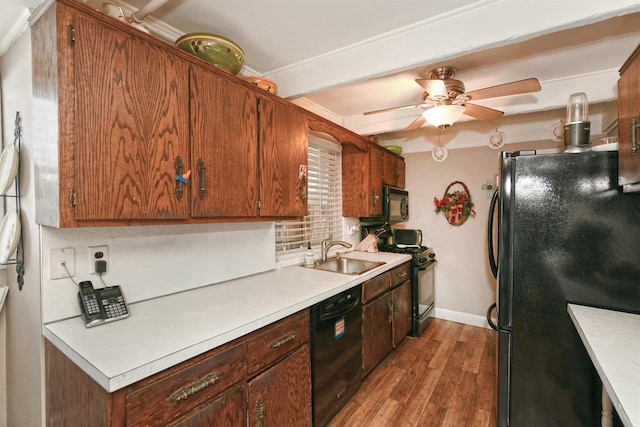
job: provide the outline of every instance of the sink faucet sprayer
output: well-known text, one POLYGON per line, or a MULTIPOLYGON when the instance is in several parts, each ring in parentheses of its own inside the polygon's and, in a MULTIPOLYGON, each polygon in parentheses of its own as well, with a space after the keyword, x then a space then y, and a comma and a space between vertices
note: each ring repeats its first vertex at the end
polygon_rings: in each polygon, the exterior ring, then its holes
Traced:
POLYGON ((330 238, 322 240, 321 245, 321 262, 325 262, 327 258, 327 253, 329 249, 330 248, 335 245, 340 245, 345 247, 346 248, 351 248, 352 244, 349 243, 344 241, 338 241, 340 240, 333 241, 332 242, 330 238))

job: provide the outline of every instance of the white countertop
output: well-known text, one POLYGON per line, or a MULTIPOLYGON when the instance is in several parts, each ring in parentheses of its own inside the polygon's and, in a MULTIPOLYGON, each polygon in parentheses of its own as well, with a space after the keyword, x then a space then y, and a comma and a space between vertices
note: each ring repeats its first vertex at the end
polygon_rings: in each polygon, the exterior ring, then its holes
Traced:
POLYGON ((610 397, 617 412, 626 427, 640 426, 640 315, 585 306, 569 304, 568 311, 589 354, 606 390, 610 397))
POLYGON ((297 265, 128 305, 131 313, 129 318, 87 329, 81 318, 75 317, 43 325, 43 335, 107 391, 112 392, 249 333, 288 316, 338 293, 348 289, 411 259, 409 255, 380 252, 376 253, 350 252, 348 257, 387 263, 359 276, 328 272, 298 266, 297 265))

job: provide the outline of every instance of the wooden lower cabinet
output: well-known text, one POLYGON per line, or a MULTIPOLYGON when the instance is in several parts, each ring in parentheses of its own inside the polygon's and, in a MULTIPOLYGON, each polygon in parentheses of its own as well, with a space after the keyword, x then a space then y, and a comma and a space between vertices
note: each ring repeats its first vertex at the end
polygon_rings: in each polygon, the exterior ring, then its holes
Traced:
POLYGON ((311 383, 300 379, 310 378, 310 354, 309 345, 305 345, 294 353, 248 382, 249 426, 296 426, 303 427, 312 425, 311 406, 311 383))
POLYGON ((363 375, 367 375, 410 333, 412 316, 412 297, 410 275, 410 264, 406 263, 363 283, 363 375))
POLYGON ((296 426, 311 426, 311 380, 309 338, 309 310, 304 310, 278 322, 112 393, 107 392, 51 343, 45 339, 46 396, 46 417, 48 426, 104 426, 113 427, 136 426, 204 426, 245 427, 249 418, 249 426, 283 426, 294 420, 296 426), (260 360, 249 365, 247 360, 260 360), (248 356, 258 353, 257 359, 248 356), (257 401, 262 409, 256 410, 257 401))

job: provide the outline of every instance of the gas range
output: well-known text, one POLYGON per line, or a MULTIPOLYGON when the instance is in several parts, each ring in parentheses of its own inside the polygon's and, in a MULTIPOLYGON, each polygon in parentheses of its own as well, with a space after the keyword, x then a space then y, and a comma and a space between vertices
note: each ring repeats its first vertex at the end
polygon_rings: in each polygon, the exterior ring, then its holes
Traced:
POLYGON ((436 261, 435 260, 435 253, 432 248, 420 245, 395 245, 391 244, 387 245, 382 245, 378 244, 378 251, 407 254, 412 256, 412 261, 416 267, 421 267, 436 261))

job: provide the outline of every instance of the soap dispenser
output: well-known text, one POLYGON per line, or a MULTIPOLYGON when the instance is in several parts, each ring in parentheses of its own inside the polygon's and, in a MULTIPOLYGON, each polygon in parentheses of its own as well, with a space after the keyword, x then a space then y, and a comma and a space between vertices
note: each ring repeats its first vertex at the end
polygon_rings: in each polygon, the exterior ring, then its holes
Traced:
POLYGON ((315 258, 313 250, 311 249, 311 245, 309 242, 308 245, 304 258, 304 266, 307 267, 314 267, 315 265, 315 258))

